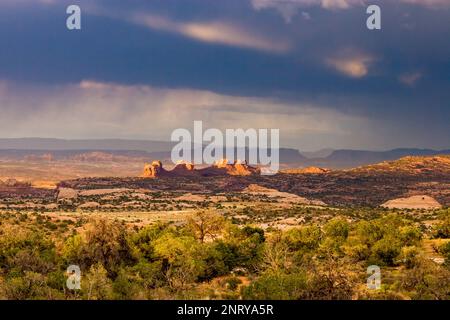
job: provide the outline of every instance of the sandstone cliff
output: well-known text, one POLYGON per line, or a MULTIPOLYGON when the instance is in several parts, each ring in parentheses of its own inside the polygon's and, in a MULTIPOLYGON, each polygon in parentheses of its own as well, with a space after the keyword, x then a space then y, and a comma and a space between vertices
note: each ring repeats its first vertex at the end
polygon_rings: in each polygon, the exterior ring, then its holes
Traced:
POLYGON ((166 177, 189 176, 222 176, 227 175, 242 176, 246 176, 260 173, 260 169, 252 166, 248 165, 246 161, 240 161, 230 162, 226 159, 219 161, 212 166, 204 168, 196 169, 193 164, 186 162, 180 162, 171 170, 164 169, 161 161, 154 161, 150 164, 145 164, 143 176, 149 178, 166 177))

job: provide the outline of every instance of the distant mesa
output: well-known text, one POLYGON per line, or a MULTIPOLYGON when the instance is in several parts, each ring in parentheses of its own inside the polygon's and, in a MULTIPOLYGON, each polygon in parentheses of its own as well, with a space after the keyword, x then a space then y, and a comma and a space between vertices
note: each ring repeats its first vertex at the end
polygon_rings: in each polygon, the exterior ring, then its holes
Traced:
POLYGON ((323 174, 331 172, 331 170, 326 168, 314 167, 313 166, 311 167, 296 169, 288 169, 282 170, 282 173, 293 174, 323 174))
POLYGON ((50 153, 46 153, 42 154, 35 154, 25 155, 24 160, 27 161, 46 161, 50 162, 55 160, 53 155, 50 153))
POLYGON ((260 174, 260 168, 253 167, 247 164, 247 162, 239 160, 237 161, 231 162, 226 159, 222 159, 209 167, 196 169, 192 163, 182 161, 176 164, 172 170, 165 170, 161 161, 154 161, 150 164, 146 164, 144 167, 143 177, 151 178, 166 177, 199 176, 203 177, 212 176, 222 176, 226 175, 241 176, 245 176, 257 174, 260 174))
POLYGON ((380 206, 391 209, 439 209, 443 206, 433 198, 429 196, 423 195, 418 195, 405 198, 399 198, 387 201, 380 206))

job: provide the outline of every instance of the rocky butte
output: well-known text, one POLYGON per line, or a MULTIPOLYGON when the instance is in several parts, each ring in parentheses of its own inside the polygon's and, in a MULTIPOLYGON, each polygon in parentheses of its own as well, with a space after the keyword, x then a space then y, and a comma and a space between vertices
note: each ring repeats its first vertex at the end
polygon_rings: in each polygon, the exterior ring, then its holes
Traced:
POLYGON ((194 164, 182 161, 176 164, 172 170, 165 170, 161 161, 154 161, 150 164, 146 164, 144 167, 143 177, 151 178, 166 177, 197 176, 201 177, 214 176, 224 176, 228 175, 239 176, 247 176, 261 173, 260 168, 253 167, 247 164, 247 162, 238 160, 231 163, 226 159, 216 162, 213 166, 198 169, 194 169, 194 164))

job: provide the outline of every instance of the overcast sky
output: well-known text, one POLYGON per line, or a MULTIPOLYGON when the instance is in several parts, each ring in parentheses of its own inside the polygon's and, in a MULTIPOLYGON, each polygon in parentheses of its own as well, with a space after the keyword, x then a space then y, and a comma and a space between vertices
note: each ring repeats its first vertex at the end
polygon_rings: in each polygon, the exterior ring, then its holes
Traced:
POLYGON ((368 2, 363 0, 92 0, 0 0, 0 137, 113 138, 128 138, 169 140, 172 130, 180 127, 191 129, 195 120, 204 120, 204 127, 227 128, 279 128, 283 145, 308 150, 325 148, 384 149, 400 147, 450 148, 450 0, 376 0, 368 2), (367 4, 379 4, 382 10, 382 31, 370 31, 366 28, 367 4), (66 6, 76 4, 82 8, 82 31, 66 30, 66 6))

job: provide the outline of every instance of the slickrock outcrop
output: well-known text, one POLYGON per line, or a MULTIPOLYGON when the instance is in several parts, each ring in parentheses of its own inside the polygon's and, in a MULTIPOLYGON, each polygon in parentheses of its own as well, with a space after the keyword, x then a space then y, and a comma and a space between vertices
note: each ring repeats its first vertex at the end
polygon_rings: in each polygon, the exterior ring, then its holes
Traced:
POLYGON ((325 206, 326 204, 319 200, 312 200, 299 196, 295 194, 284 192, 280 192, 279 190, 268 188, 255 184, 251 184, 241 192, 243 193, 253 195, 262 195, 266 196, 270 198, 278 198, 280 202, 289 203, 295 203, 299 204, 312 205, 325 206))
POLYGON ((60 187, 62 188, 58 188, 56 197, 57 197, 58 202, 59 200, 68 199, 73 199, 78 197, 78 191, 74 189, 70 188, 66 188, 60 187))
POLYGON ((405 198, 401 198, 390 200, 381 205, 383 207, 393 209, 391 208, 404 209, 438 209, 443 206, 433 198, 429 196, 423 195, 418 195, 405 198))

